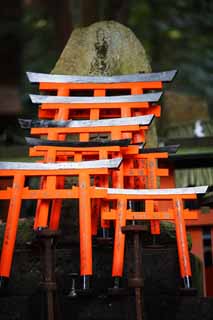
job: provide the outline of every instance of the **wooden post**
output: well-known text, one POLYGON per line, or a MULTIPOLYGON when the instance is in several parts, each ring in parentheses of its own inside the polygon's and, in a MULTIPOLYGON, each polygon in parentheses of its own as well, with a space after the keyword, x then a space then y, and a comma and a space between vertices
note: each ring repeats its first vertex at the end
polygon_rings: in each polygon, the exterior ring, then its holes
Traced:
POLYGON ((181 198, 177 197, 176 197, 173 202, 174 202, 174 206, 176 215, 175 216, 176 232, 176 236, 178 252, 180 269, 180 273, 184 283, 184 287, 186 288, 190 288, 191 286, 191 274, 192 276, 191 269, 188 246, 186 229, 183 214, 183 202, 181 198))
POLYGON ((16 239, 16 235, 17 231, 22 201, 22 193, 24 186, 25 176, 21 174, 16 174, 14 177, 10 202, 8 213, 5 230, 4 239, 2 247, 1 257, 0 264, 0 276, 5 277, 9 277, 12 263, 14 248, 16 239))

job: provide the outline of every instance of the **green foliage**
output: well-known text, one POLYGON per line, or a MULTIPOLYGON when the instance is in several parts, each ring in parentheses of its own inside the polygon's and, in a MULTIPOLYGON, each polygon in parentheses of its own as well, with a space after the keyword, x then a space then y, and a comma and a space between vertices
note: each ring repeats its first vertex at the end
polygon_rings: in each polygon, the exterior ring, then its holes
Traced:
POLYGON ((180 71, 174 84, 182 91, 183 90, 205 96, 212 105, 213 103, 213 93, 211 88, 213 67, 213 43, 212 32, 213 10, 213 4, 211 1, 199 0, 194 1, 182 0, 177 1, 161 0, 160 2, 156 0, 146 1, 135 0, 132 7, 129 22, 130 27, 135 31, 137 35, 143 42, 148 51, 152 61, 153 70, 163 70, 172 68, 176 68, 180 71))
POLYGON ((31 105, 28 95, 30 92, 33 93, 32 86, 26 78, 25 73, 26 71, 45 72, 49 73, 54 65, 56 60, 59 53, 57 48, 56 43, 54 32, 54 26, 53 19, 49 16, 44 8, 39 8, 29 7, 24 9, 22 20, 22 41, 23 45, 22 62, 23 73, 22 86, 22 102, 25 108, 25 113, 30 111, 27 110, 33 110, 29 113, 36 115, 37 111, 35 107, 31 105))
POLYGON ((25 68, 34 71, 42 70, 44 72, 49 72, 54 64, 57 56, 57 52, 54 39, 54 27, 52 19, 46 13, 44 9, 37 10, 33 10, 33 8, 30 8, 26 10, 25 9, 23 17, 22 24, 24 39, 23 37, 24 42, 23 63, 25 68))

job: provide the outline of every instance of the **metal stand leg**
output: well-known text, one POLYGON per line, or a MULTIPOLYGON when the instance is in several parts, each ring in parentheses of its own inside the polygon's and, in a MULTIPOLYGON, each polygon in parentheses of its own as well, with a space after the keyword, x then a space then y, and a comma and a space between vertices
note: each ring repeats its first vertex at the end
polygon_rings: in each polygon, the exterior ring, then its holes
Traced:
POLYGON ((68 297, 71 298, 75 298, 77 297, 76 286, 76 280, 78 276, 78 273, 71 273, 69 274, 71 277, 72 283, 70 293, 69 291, 68 297))
POLYGON ((141 236, 143 231, 147 231, 147 227, 140 225, 129 225, 122 228, 122 232, 126 234, 127 248, 127 253, 128 275, 128 287, 134 289, 135 295, 135 304, 136 316, 136 320, 141 320, 145 317, 143 315, 142 290, 143 286, 142 269, 142 238, 141 236))
POLYGON ((43 271, 42 269, 43 276, 43 280, 40 287, 44 290, 45 300, 46 301, 45 306, 45 318, 48 320, 60 320, 59 307, 57 296, 57 289, 55 275, 55 249, 56 237, 58 236, 59 232, 46 229, 42 229, 44 230, 37 231, 37 235, 40 241, 42 250, 41 254, 43 271))
POLYGON ((181 295, 190 296, 196 295, 197 294, 197 290, 196 289, 192 287, 191 278, 191 273, 192 275, 191 269, 190 258, 187 239, 187 235, 186 231, 185 222, 183 216, 183 203, 182 199, 177 197, 174 201, 174 207, 176 211, 176 230, 177 246, 179 259, 181 278, 182 278, 183 286, 180 290, 181 295))

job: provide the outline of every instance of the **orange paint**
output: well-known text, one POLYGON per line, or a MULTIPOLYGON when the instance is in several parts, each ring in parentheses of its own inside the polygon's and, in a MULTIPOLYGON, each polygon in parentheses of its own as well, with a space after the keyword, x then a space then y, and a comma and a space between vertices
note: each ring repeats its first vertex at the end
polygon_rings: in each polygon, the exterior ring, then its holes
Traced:
POLYGON ((10 201, 8 213, 5 230, 4 234, 4 238, 2 247, 0 265, 0 275, 4 277, 9 277, 11 269, 12 262, 15 243, 19 217, 21 208, 22 198, 22 191, 24 187, 25 177, 21 174, 17 174, 14 178, 10 196, 10 201))
POLYGON ((177 244, 179 260, 180 269, 181 277, 183 278, 189 276, 191 276, 191 268, 189 254, 187 238, 186 231, 185 223, 183 213, 183 205, 181 197, 177 197, 173 200, 175 211, 175 220, 176 232, 177 244))
POLYGON ((92 275, 92 240, 91 219, 91 204, 89 191, 90 181, 89 176, 82 172, 79 176, 79 223, 80 245, 80 267, 81 275, 92 275))

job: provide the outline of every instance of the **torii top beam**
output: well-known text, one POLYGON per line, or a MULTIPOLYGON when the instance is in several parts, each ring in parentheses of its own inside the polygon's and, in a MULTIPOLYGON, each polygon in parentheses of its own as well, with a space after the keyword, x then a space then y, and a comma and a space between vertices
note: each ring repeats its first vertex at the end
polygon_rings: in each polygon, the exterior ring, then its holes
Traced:
POLYGON ((30 98, 33 103, 41 104, 48 104, 46 103, 53 104, 88 104, 86 105, 93 104, 109 104, 109 108, 111 104, 126 103, 133 103, 154 102, 158 102, 162 95, 162 91, 157 93, 130 95, 115 96, 91 97, 86 97, 64 96, 51 96, 39 95, 29 94, 30 98))
POLYGON ((27 72, 27 77, 31 83, 40 83, 44 82, 53 83, 105 83, 113 83, 136 82, 149 82, 160 81, 167 82, 172 81, 176 74, 178 70, 172 70, 170 71, 161 72, 155 73, 143 73, 123 75, 111 76, 89 76, 63 75, 59 75, 39 73, 27 72))
POLYGON ((153 120, 154 116, 154 115, 150 114, 148 115, 131 117, 119 118, 110 119, 92 120, 66 120, 68 121, 60 120, 39 120, 23 119, 19 119, 19 123, 21 127, 25 129, 29 128, 42 127, 50 127, 48 128, 57 127, 77 128, 94 127, 110 127, 119 126, 139 125, 141 126, 146 125, 150 125, 153 120))
POLYGON ((85 169, 90 174, 95 174, 100 169, 108 169, 119 168, 123 158, 115 158, 113 159, 95 160, 91 161, 71 162, 44 163, 17 162, 0 162, 0 176, 11 176, 18 173, 23 174, 30 176, 41 175, 73 175, 79 171, 85 169), (97 170, 94 173, 94 169, 97 170))
POLYGON ((129 199, 127 200, 133 199, 137 200, 138 199, 144 200, 151 199, 169 199, 174 196, 181 196, 182 199, 189 199, 189 196, 192 195, 201 194, 206 192, 208 188, 208 186, 202 186, 198 187, 177 188, 163 189, 128 189, 110 188, 106 188, 96 187, 96 189, 105 190, 106 190, 109 199, 116 199, 119 197, 123 197, 129 199))

